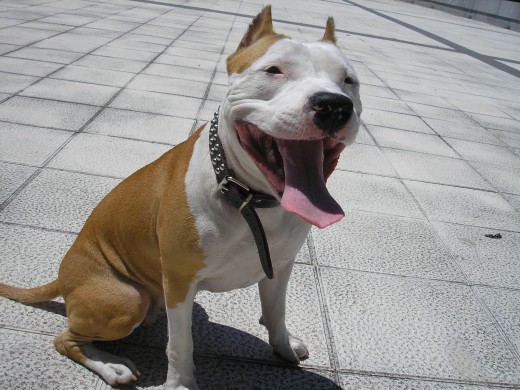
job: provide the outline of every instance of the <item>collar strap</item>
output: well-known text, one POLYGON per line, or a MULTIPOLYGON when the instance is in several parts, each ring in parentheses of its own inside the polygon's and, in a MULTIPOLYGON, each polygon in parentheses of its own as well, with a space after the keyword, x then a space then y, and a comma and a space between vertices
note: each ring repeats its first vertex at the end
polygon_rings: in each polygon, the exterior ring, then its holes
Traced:
POLYGON ((218 190, 224 195, 224 199, 231 205, 240 212, 247 223, 253 235, 264 272, 269 279, 274 278, 268 244, 262 224, 254 208, 271 208, 279 205, 277 199, 269 195, 252 190, 246 185, 235 178, 233 172, 227 165, 225 155, 218 133, 218 127, 219 111, 216 111, 212 120, 209 135, 209 148, 212 162, 218 185, 218 190))

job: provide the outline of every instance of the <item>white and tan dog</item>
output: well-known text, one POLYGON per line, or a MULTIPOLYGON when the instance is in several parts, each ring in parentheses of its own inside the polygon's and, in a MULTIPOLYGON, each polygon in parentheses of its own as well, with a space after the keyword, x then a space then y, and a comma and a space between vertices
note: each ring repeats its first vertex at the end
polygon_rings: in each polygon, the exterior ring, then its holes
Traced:
POLYGON ((297 363, 309 354, 303 342, 290 334, 285 325, 285 294, 294 259, 304 242, 311 226, 324 227, 340 220, 344 213, 326 189, 325 182, 332 172, 345 145, 352 142, 358 129, 361 110, 358 80, 353 68, 335 44, 333 19, 329 18, 323 38, 316 43, 300 43, 273 32, 270 6, 266 7, 253 21, 238 48, 227 60, 230 88, 212 129, 218 132, 227 165, 233 170, 236 179, 257 191, 273 196, 282 205, 256 210, 263 224, 273 263, 274 279, 267 278, 262 268, 252 232, 240 213, 227 203, 220 191, 209 151, 211 129, 203 127, 187 140, 129 177, 108 194, 94 210, 63 260, 56 281, 29 290, 0 284, 0 295, 17 301, 29 303, 49 300, 61 295, 65 301, 69 328, 55 339, 56 350, 100 374, 110 385, 126 384, 136 380, 139 374, 132 361, 95 349, 92 340, 114 340, 126 337, 141 323, 152 321, 159 310, 165 308, 168 316, 168 371, 166 389, 196 389, 191 330, 192 308, 195 295, 199 290, 222 292, 258 283, 262 309, 261 323, 266 326, 274 351, 291 362, 297 363))

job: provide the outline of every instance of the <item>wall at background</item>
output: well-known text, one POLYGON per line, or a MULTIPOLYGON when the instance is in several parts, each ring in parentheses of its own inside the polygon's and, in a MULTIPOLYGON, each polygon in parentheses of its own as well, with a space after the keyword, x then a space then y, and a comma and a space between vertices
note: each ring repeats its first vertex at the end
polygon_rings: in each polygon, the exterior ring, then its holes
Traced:
POLYGON ((405 1, 437 9, 457 15, 481 21, 516 31, 520 31, 520 2, 507 0, 403 0, 405 1))

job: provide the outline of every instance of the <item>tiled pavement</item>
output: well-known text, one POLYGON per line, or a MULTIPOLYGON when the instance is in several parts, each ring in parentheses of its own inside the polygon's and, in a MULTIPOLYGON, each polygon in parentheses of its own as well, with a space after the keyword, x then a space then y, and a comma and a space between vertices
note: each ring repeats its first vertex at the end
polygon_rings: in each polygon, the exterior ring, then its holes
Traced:
MULTIPOLYGON (((199 293, 194 315, 195 360, 201 389, 420 389, 460 389, 520 388, 520 102, 520 34, 395 0, 277 1, 274 6, 276 29, 297 39, 311 41, 319 38, 327 15, 335 16, 340 45, 354 63, 363 83, 364 125, 355 144, 348 148, 329 184, 348 214, 342 222, 322 231, 315 229, 298 259, 290 286, 288 322, 293 332, 307 341, 312 356, 296 370, 271 355, 263 328, 258 324, 259 306, 255 287, 226 294, 199 293), (486 238, 485 234, 501 232, 502 239, 486 238)), ((226 91, 225 57, 235 48, 251 17, 261 9, 262 1, 198 0, 0 0, 0 280, 30 287, 54 279, 61 258, 96 203, 123 178, 187 137, 198 122, 208 120, 226 91)), ((29 307, 0 299, 0 389, 106 389, 100 378, 53 351, 52 340, 66 325, 61 301, 29 307)), ((124 341, 104 345, 135 360, 143 373, 139 388, 158 388, 166 378, 164 316, 153 326, 140 329, 124 341)))

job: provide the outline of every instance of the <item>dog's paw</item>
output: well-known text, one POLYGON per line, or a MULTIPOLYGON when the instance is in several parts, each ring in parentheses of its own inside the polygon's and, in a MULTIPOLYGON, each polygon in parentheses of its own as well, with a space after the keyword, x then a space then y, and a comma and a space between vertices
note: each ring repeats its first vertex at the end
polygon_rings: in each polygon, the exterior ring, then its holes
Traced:
POLYGON ((166 390, 199 390, 199 388, 195 380, 195 378, 187 383, 183 384, 179 384, 178 381, 173 380, 171 381, 169 380, 165 383, 164 388, 166 390))
POLYGON ((137 376, 133 373, 137 371, 135 371, 126 366, 126 365, 114 363, 106 363, 102 369, 102 375, 106 382, 112 386, 130 384, 137 381, 137 376))
POLYGON ((285 342, 277 344, 272 345, 274 352, 290 362, 295 364, 299 364, 301 359, 306 359, 309 355, 308 349, 301 339, 295 337, 289 334, 285 342))

